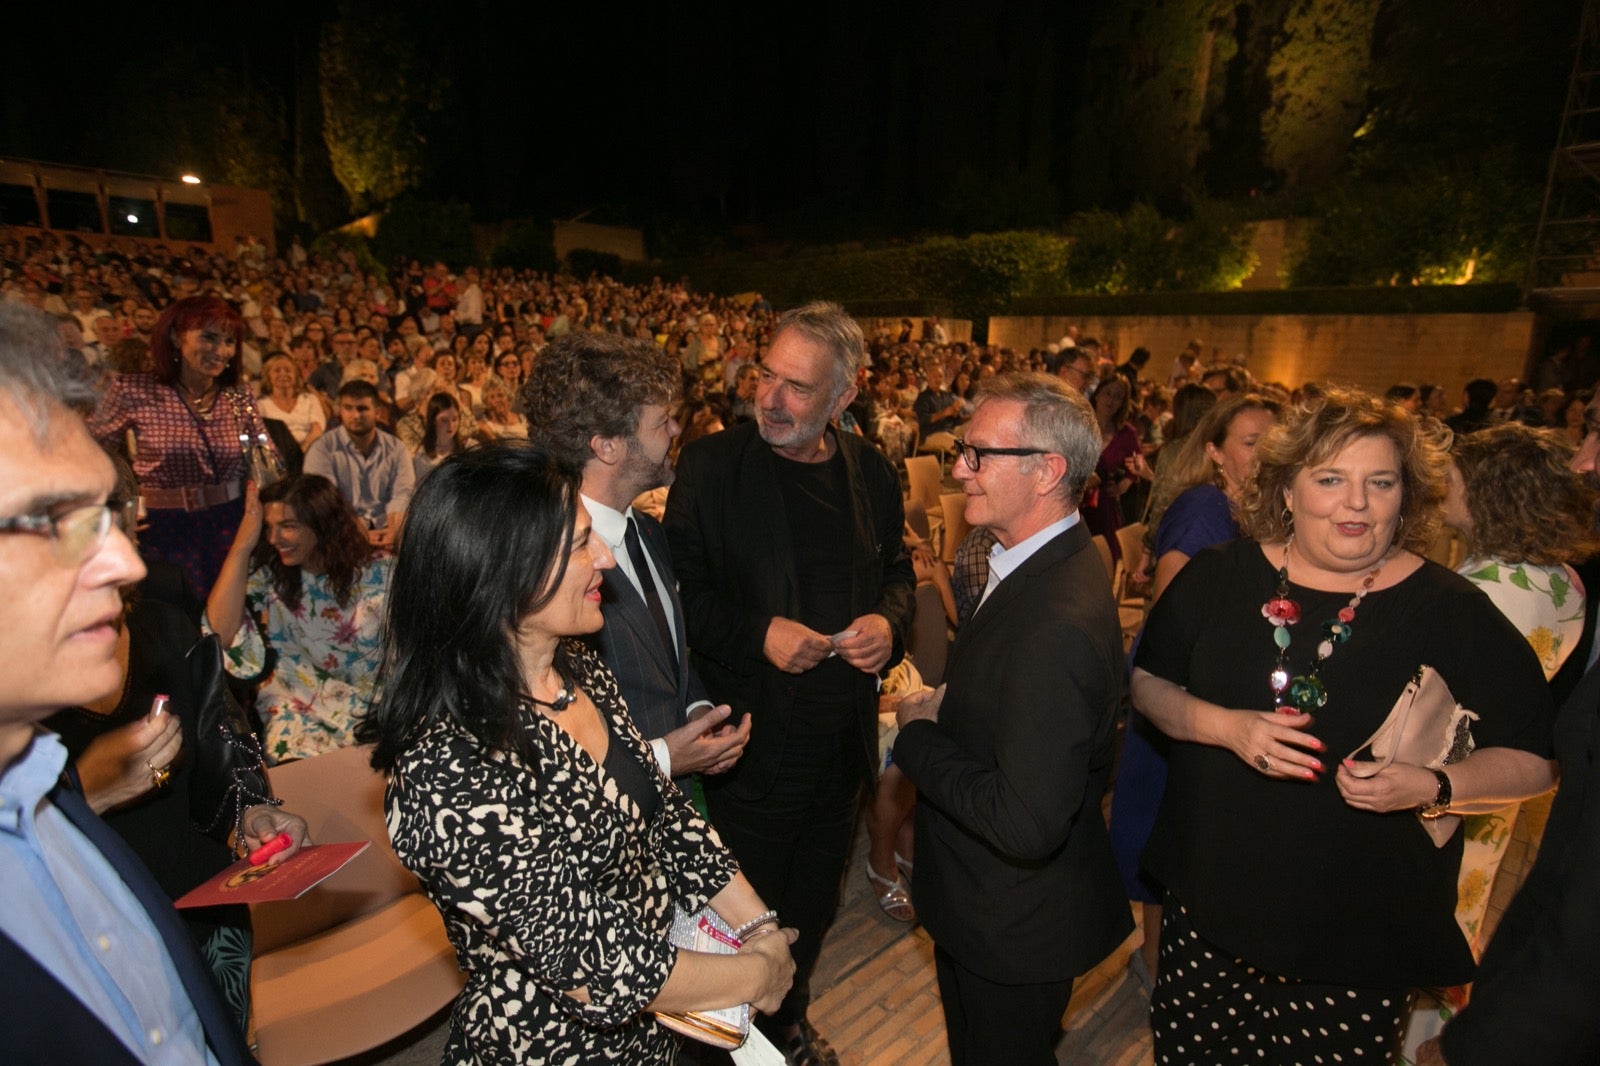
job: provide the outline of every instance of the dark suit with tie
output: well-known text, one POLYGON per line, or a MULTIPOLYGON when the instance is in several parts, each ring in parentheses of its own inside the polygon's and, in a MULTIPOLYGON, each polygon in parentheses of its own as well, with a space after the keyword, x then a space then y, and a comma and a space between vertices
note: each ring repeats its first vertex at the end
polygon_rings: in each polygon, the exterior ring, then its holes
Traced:
POLYGON ((914 899, 919 916, 942 954, 940 974, 953 1062, 1054 1062, 1051 1050, 1073 979, 1108 955, 1133 927, 1116 869, 1100 807, 1111 770, 1114 720, 1124 690, 1125 668, 1119 622, 1102 564, 1081 521, 1043 545, 995 588, 957 635, 945 673, 947 688, 936 720, 908 721, 895 740, 894 761, 918 788, 914 899), (1016 1012, 1031 994, 1020 986, 1049 986, 1030 1016, 1016 1012), (944 960, 973 979, 967 987, 952 989, 944 960), (1010 992, 993 991, 987 1003, 972 988, 1011 986, 1010 992), (985 1027, 999 1016, 1021 1023, 985 1027))
MULTIPOLYGON (((62 1063, 133 1064, 140 1061, 76 996, 5 934, 0 933, 0 1058, 9 1063, 55 1066, 62 1063)), ((62 784, 49 799, 115 869, 148 916, 162 940, 201 1023, 210 1050, 224 1066, 254 1062, 212 982, 209 971, 166 894, 124 841, 91 812, 81 795, 62 784)))
MULTIPOLYGON (((666 594, 663 605, 672 618, 676 647, 669 655, 640 590, 618 569, 604 571, 602 587, 603 629, 590 639, 618 681, 619 689, 635 724, 647 741, 656 739, 684 725, 686 708, 708 698, 700 679, 687 660, 684 613, 674 585, 671 557, 664 532, 656 520, 640 512, 633 513, 642 547, 663 579, 666 594)), ((640 574, 640 580, 650 580, 649 574, 640 574)), ((680 786, 688 779, 679 775, 680 786)))
MULTIPOLYGON (((790 518, 780 482, 779 461, 752 422, 691 443, 680 458, 665 520, 687 623, 693 662, 713 699, 752 719, 750 739, 735 769, 706 783, 711 818, 759 894, 802 934, 793 951, 797 964, 796 985, 773 1021, 779 1025, 797 1022, 806 1005, 808 975, 837 903, 861 786, 873 779, 877 759, 876 678, 858 670, 848 680, 847 706, 831 705, 826 714, 843 725, 824 736, 814 728, 824 713, 797 691, 797 678, 774 667, 763 654, 766 631, 774 618, 801 619, 803 606, 790 518)), ((889 665, 898 660, 912 609, 915 577, 901 538, 904 520, 897 471, 861 438, 829 430, 842 466, 843 500, 835 500, 847 539, 835 564, 847 579, 850 618, 875 613, 887 619, 895 642, 889 665)))

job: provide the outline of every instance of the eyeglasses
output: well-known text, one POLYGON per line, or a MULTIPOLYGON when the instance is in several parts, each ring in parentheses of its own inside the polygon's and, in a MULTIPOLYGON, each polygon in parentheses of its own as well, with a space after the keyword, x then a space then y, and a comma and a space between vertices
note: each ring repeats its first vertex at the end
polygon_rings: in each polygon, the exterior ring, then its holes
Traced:
POLYGON ((73 567, 81 565, 102 547, 113 521, 125 535, 134 529, 137 521, 138 502, 136 498, 74 507, 54 514, 29 514, 0 519, 0 533, 25 532, 50 538, 55 559, 60 565, 73 567))
POLYGON ((978 473, 981 466, 982 458, 986 456, 1023 456, 1048 454, 1047 450, 1035 448, 980 447, 968 444, 963 439, 957 438, 953 444, 958 451, 961 459, 973 473, 978 473))

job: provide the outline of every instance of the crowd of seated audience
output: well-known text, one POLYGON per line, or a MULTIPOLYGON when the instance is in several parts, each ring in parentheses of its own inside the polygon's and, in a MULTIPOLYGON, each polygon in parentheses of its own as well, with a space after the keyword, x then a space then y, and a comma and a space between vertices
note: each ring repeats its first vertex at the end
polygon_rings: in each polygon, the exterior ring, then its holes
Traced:
MULTIPOLYGON (((24 302, 54 316, 70 355, 100 380, 103 398, 89 425, 100 444, 130 462, 149 510, 141 547, 183 570, 234 675, 259 676, 275 651, 278 664, 260 686, 255 706, 269 761, 299 758, 354 741, 356 725, 370 708, 381 605, 388 594, 389 555, 414 485, 450 456, 489 441, 529 437, 520 388, 547 340, 578 330, 652 339, 683 372, 676 447, 755 417, 755 393, 775 314, 761 294, 731 299, 659 279, 640 285, 523 270, 398 263, 386 277, 364 271, 351 252, 314 257, 297 243, 272 260, 257 241, 240 241, 232 254, 113 241, 93 247, 70 238, 0 229, 0 299, 24 302), (254 445, 279 453, 284 479, 269 487, 244 484, 254 445), (242 449, 217 446, 218 416, 242 449)), ((878 321, 840 430, 863 434, 895 462, 923 450, 949 455, 984 381, 1017 369, 1058 375, 1091 400, 1106 448, 1082 507, 1088 527, 1120 554, 1117 528, 1142 520, 1148 528, 1145 558, 1122 560, 1134 578, 1171 579, 1156 563, 1192 554, 1172 538, 1157 547, 1167 507, 1201 490, 1223 519, 1249 464, 1227 452, 1235 417, 1245 411, 1255 432, 1320 387, 1256 381, 1242 361, 1206 360, 1193 341, 1163 375, 1145 347, 1127 356, 1076 331, 1028 351, 951 339, 942 322, 878 321)), ((1538 363, 1531 381, 1473 379, 1456 402, 1439 385, 1397 383, 1383 396, 1387 403, 1445 422, 1459 441, 1482 431, 1499 443, 1457 450, 1457 481, 1534 427, 1577 448, 1591 429, 1585 419, 1600 370, 1586 343, 1559 347, 1538 363)), ((1458 504, 1473 577, 1490 561, 1521 564, 1486 549, 1470 477, 1458 504)), ((1566 581, 1591 539, 1529 555, 1566 581)), ((959 597, 944 579, 940 594, 954 627, 959 597)), ((949 575, 926 544, 919 561, 949 575)), ((1564 624, 1581 628, 1580 601, 1564 624)), ((1137 961, 1154 971, 1153 945, 1137 961)))

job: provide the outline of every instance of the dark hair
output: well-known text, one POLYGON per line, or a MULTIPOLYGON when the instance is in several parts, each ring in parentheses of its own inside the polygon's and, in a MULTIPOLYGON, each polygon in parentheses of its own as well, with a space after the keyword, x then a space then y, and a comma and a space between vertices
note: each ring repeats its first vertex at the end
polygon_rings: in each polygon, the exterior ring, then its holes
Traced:
POLYGON ((1152 354, 1144 347, 1136 347, 1130 355, 1128 362, 1137 367, 1142 367, 1147 364, 1152 354))
MULTIPOLYGON (((438 392, 430 396, 423 417, 424 426, 422 444, 422 449, 429 458, 436 456, 436 425, 439 417, 444 411, 453 409, 459 410, 460 406, 455 397, 447 393, 438 392)), ((459 422, 456 436, 458 444, 461 442, 459 422)))
POLYGON ((1128 421, 1132 408, 1132 391, 1126 378, 1118 374, 1105 379, 1096 384, 1089 394, 1088 398, 1098 421, 1099 413, 1096 402, 1101 392, 1109 388, 1120 388, 1122 397, 1111 417, 1112 429, 1118 429, 1128 421))
POLYGON ((1485 378, 1475 378, 1468 381, 1464 387, 1468 408, 1485 408, 1493 401, 1499 390, 1499 386, 1495 381, 1485 378))
POLYGON ((361 379, 353 379, 342 383, 337 392, 337 397, 341 399, 347 398, 359 400, 364 399, 377 400, 379 395, 377 388, 369 382, 361 379))
POLYGON ((1419 390, 1416 386, 1406 383, 1397 383, 1389 387, 1384 394, 1384 399, 1390 402, 1402 403, 1419 394, 1419 390))
MULTIPOLYGON (((524 685, 515 636, 520 623, 551 600, 566 572, 579 499, 577 477, 542 448, 527 443, 498 442, 449 457, 420 482, 409 506, 390 586, 377 702, 356 729, 359 741, 375 744, 371 765, 385 771, 432 725, 446 716, 475 738, 484 749, 506 751, 531 759, 532 751, 517 704, 524 685)), ((564 641, 557 653, 557 667, 568 673, 571 651, 564 641)))
POLYGON ((1190 383, 1179 387, 1173 397, 1172 406, 1173 417, 1165 440, 1170 443, 1181 440, 1193 431, 1203 417, 1219 401, 1216 393, 1200 384, 1190 383))
POLYGON ((1248 387, 1248 381, 1244 374, 1237 369, 1223 364, 1213 364, 1202 371, 1200 378, 1202 384, 1206 379, 1221 376, 1224 380, 1224 391, 1232 393, 1242 392, 1248 387))
POLYGON ((243 320, 239 312, 223 299, 212 296, 196 296, 177 301, 162 311, 151 331, 151 355, 156 378, 166 384, 174 384, 178 379, 183 364, 179 339, 183 333, 193 330, 216 329, 227 332, 235 342, 235 356, 217 377, 217 384, 230 387, 239 381, 244 331, 243 320))
MULTIPOLYGON (((308 528, 317 539, 316 552, 331 590, 342 608, 349 607, 353 588, 360 570, 372 557, 372 548, 359 519, 332 481, 320 475, 302 474, 285 478, 259 491, 261 504, 280 503, 292 509, 297 520, 308 528)), ((258 543, 252 558, 252 568, 265 568, 271 577, 278 596, 293 611, 301 605, 302 581, 301 567, 285 567, 276 551, 264 537, 258 543)))
POLYGON ((651 341, 605 334, 569 333, 554 340, 541 351, 521 392, 531 437, 572 469, 581 470, 592 457, 589 441, 595 436, 632 438, 638 433, 640 410, 646 404, 670 404, 678 391, 680 371, 669 355, 651 341))
POLYGON ((1514 422, 1503 423, 1455 438, 1452 459, 1461 475, 1472 528, 1465 532, 1469 557, 1548 566, 1580 562, 1599 548, 1593 525, 1597 493, 1588 476, 1569 469, 1576 448, 1557 431, 1531 428, 1514 422))

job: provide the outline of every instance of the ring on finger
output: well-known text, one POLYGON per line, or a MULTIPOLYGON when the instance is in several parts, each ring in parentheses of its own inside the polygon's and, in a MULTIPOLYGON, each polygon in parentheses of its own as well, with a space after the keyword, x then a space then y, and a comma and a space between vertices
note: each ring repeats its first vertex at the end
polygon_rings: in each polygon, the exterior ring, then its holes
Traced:
POLYGON ((163 767, 157 767, 152 763, 146 763, 151 772, 151 779, 153 787, 157 789, 164 789, 170 782, 172 776, 170 769, 163 767))
POLYGON ((1261 772, 1266 773, 1271 772, 1271 763, 1268 757, 1263 754, 1257 754, 1254 759, 1254 764, 1261 772))

